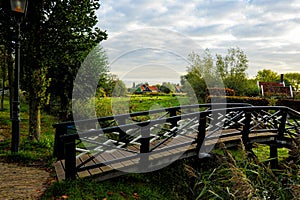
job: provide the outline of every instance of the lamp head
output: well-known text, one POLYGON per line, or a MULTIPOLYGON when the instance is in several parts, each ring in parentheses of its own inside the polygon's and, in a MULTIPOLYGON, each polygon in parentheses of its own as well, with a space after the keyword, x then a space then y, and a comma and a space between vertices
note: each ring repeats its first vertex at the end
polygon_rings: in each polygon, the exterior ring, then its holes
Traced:
POLYGON ((28 2, 27 0, 10 0, 11 4, 11 10, 14 12, 21 14, 26 15, 27 10, 28 2))

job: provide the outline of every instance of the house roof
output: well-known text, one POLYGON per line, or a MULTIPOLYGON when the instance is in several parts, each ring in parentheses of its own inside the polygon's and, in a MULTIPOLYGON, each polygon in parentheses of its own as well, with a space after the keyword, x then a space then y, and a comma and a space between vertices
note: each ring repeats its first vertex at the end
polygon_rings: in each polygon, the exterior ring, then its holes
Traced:
POLYGON ((140 86, 135 90, 138 92, 157 92, 160 90, 155 86, 142 85, 140 86))
POLYGON ((158 88, 155 86, 148 86, 148 88, 152 91, 158 91, 158 88))
POLYGON ((280 83, 274 82, 258 82, 259 86, 270 87, 284 87, 285 86, 284 82, 280 83))
POLYGON ((278 82, 258 82, 258 84, 261 89, 262 96, 283 96, 292 97, 293 95, 291 86, 285 86, 284 82, 276 83, 278 82))

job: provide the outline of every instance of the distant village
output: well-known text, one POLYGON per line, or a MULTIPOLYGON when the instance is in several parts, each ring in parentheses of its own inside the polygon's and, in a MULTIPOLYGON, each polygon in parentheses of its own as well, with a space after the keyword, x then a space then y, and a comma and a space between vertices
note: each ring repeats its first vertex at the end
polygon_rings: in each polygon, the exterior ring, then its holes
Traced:
MULTIPOLYGON (((291 85, 286 85, 284 81, 284 76, 282 73, 280 81, 276 82, 257 82, 257 85, 260 91, 260 96, 263 97, 279 97, 292 98, 294 97, 294 93, 293 89, 291 85)), ((179 84, 169 83, 170 82, 166 83, 165 82, 161 84, 151 85, 147 83, 141 83, 137 84, 133 83, 132 88, 128 88, 130 92, 136 94, 150 94, 167 93, 165 94, 174 93, 184 93, 184 92, 179 84)))
POLYGON ((167 93, 165 94, 174 93, 182 93, 182 90, 180 84, 166 83, 165 82, 161 84, 163 85, 158 84, 154 85, 150 85, 147 83, 142 83, 135 85, 135 83, 132 84, 134 85, 130 89, 131 92, 136 94, 157 93, 167 93))

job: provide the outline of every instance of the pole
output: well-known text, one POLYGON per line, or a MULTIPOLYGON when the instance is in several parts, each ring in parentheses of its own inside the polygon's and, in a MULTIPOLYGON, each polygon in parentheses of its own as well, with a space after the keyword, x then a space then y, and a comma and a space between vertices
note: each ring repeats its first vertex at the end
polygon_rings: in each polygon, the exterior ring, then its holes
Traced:
POLYGON ((20 30, 21 20, 17 22, 17 36, 15 45, 16 45, 15 63, 14 76, 14 94, 13 99, 12 126, 12 132, 11 151, 12 153, 16 153, 19 151, 20 135, 20 108, 19 89, 19 79, 20 77, 19 73, 20 69, 20 30))

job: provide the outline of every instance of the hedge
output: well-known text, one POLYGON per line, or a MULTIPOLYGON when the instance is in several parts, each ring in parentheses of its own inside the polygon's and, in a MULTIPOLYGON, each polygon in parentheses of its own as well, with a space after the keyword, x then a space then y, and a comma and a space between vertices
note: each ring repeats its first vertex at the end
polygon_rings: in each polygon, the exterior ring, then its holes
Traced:
MULTIPOLYGON (((267 106, 271 104, 271 101, 265 98, 251 97, 231 96, 225 96, 227 97, 221 96, 208 96, 207 99, 207 103, 211 103, 211 98, 213 98, 213 102, 215 103, 220 102, 220 103, 224 102, 229 103, 248 103, 254 106, 267 106)), ((276 104, 276 106, 285 106, 300 112, 300 100, 288 99, 277 99, 279 100, 275 100, 276 104)))
POLYGON ((290 108, 300 112, 300 100, 286 99, 279 99, 278 101, 277 99, 276 105, 279 106, 283 106, 290 107, 290 108))
POLYGON ((227 88, 208 88, 206 91, 207 96, 220 96, 224 95, 224 92, 226 96, 235 96, 235 91, 233 89, 227 88))
POLYGON ((267 99, 263 98, 254 97, 250 97, 232 96, 225 96, 227 97, 221 96, 208 96, 207 101, 209 103, 211 103, 211 98, 213 98, 215 103, 218 102, 224 102, 226 98, 226 102, 229 103, 246 103, 250 104, 254 106, 268 106, 270 103, 267 99))

